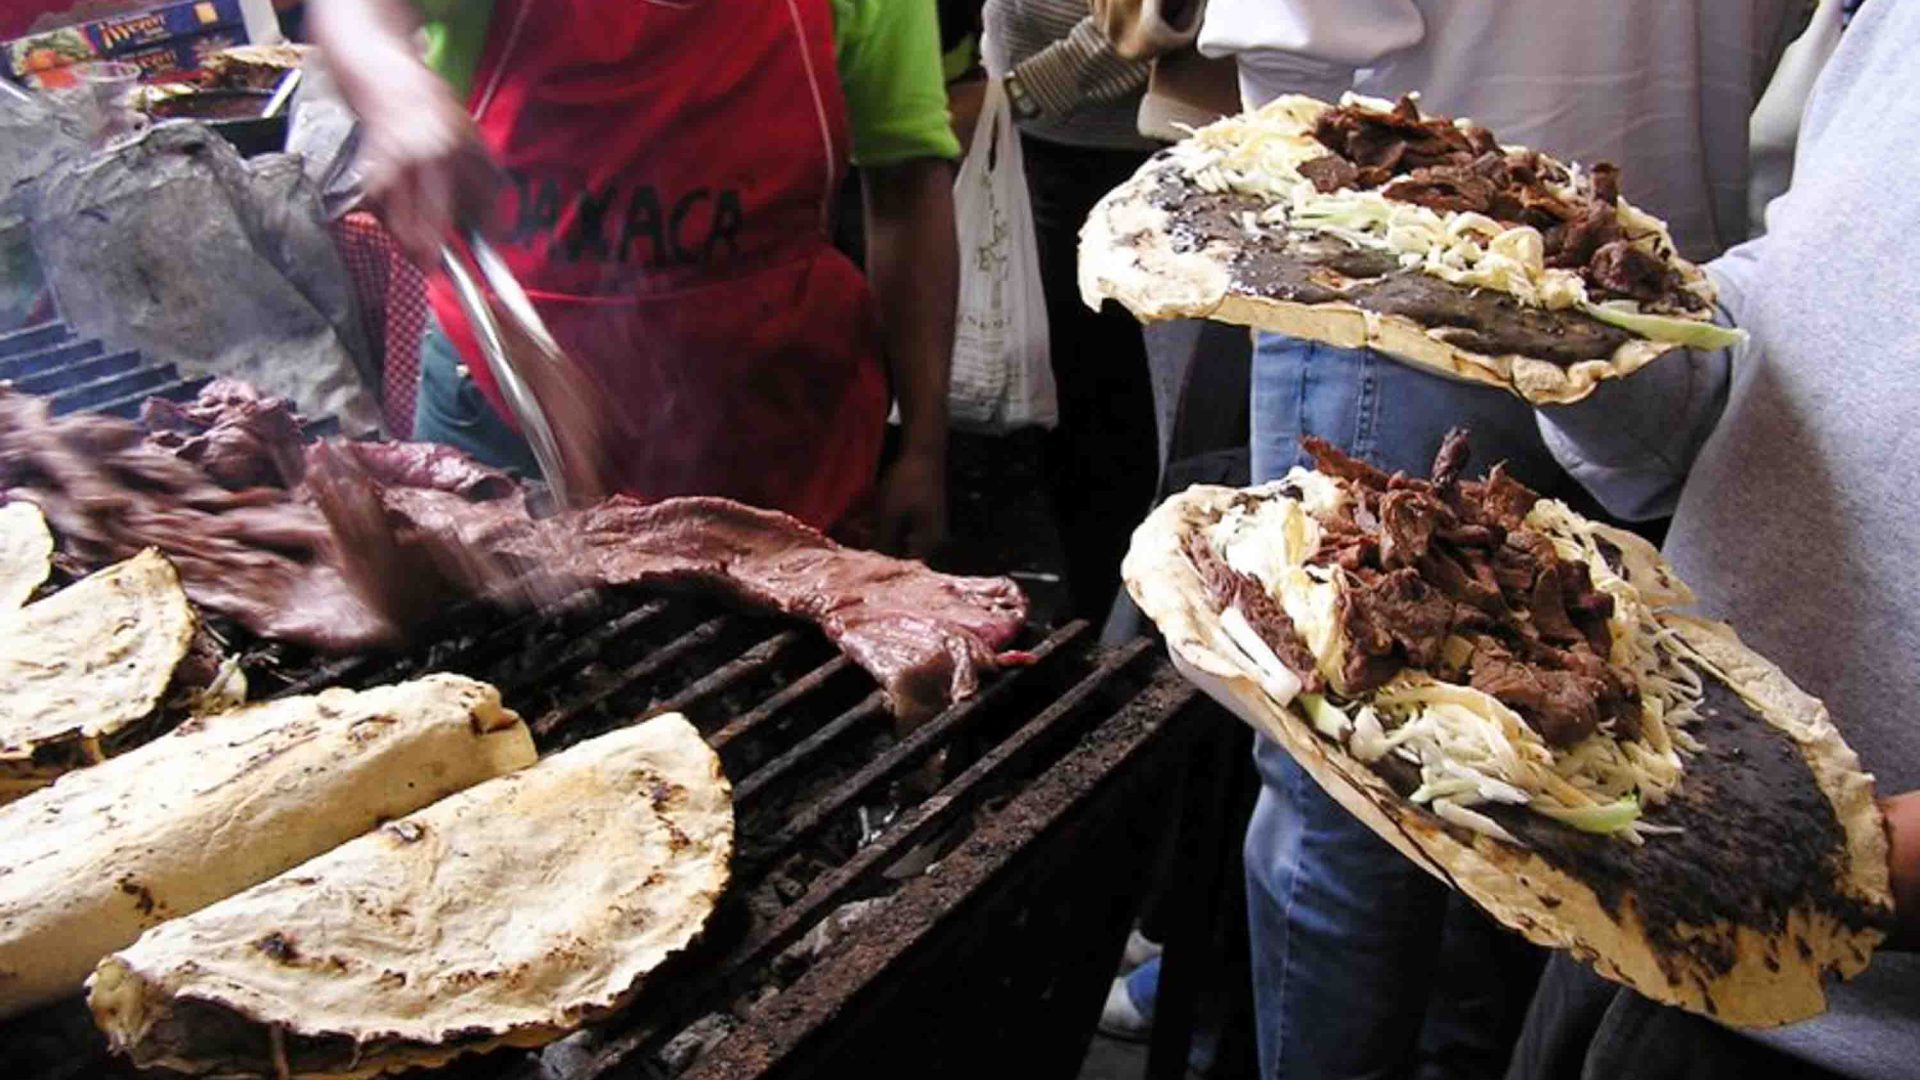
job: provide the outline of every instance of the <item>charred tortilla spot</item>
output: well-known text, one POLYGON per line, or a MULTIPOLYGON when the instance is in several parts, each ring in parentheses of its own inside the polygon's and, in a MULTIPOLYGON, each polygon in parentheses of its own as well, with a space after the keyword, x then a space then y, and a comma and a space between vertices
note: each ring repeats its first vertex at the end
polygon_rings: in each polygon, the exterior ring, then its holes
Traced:
POLYGON ((136 910, 143 916, 152 915, 158 906, 148 886, 129 877, 121 879, 116 885, 122 892, 134 897, 136 910))
POLYGON ((383 830, 403 843, 416 843, 426 835, 426 827, 416 821, 408 820, 402 820, 383 825, 383 830))
POLYGON ((655 809, 661 811, 673 808, 684 803, 687 794, 686 789, 663 779, 656 779, 649 786, 649 798, 655 809))
POLYGON ((291 939, 281 931, 272 931, 253 942, 254 947, 261 953, 278 962, 285 964, 295 963, 299 958, 299 952, 291 939))
POLYGON ((399 722, 395 717, 383 715, 373 715, 355 722, 348 731, 348 736, 355 744, 364 746, 381 737, 387 730, 399 722))

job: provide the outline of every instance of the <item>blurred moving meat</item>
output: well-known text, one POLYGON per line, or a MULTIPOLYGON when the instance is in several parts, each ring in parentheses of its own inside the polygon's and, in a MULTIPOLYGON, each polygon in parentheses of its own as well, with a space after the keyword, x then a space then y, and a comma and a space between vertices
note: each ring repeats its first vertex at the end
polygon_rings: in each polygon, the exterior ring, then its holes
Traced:
POLYGON ((1024 625, 1027 600, 1012 580, 941 575, 919 563, 843 547, 792 517, 716 498, 672 499, 649 505, 623 497, 543 520, 530 515, 519 483, 448 448, 426 444, 325 441, 303 446, 300 419, 285 401, 221 379, 188 405, 152 402, 144 413, 154 431, 98 415, 53 418, 41 399, 0 388, 0 494, 40 505, 69 557, 96 566, 156 546, 173 558, 194 601, 266 638, 342 653, 391 645, 456 604, 477 598, 519 607, 587 587, 645 586, 698 592, 813 622, 886 688, 898 716, 921 717, 976 690, 979 672, 1020 658, 1003 650, 1024 625))

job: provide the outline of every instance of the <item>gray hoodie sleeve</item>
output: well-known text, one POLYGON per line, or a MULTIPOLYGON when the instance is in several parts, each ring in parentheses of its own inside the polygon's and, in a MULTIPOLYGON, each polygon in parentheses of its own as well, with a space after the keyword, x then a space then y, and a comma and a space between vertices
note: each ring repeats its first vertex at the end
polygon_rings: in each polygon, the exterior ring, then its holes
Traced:
POLYGON ((1717 422, 1726 400, 1730 359, 1726 350, 1709 353, 1679 351, 1662 358, 1627 379, 1605 381, 1586 399, 1574 405, 1543 408, 1537 415, 1539 429, 1554 457, 1611 513, 1625 520, 1644 520, 1671 515, 1691 463, 1717 422))
MULTIPOLYGON (((1646 520, 1672 514, 1693 461, 1712 432, 1726 404, 1733 366, 1752 342, 1731 349, 1708 352, 1678 350, 1661 357, 1625 379, 1603 381, 1589 397, 1572 405, 1543 407, 1536 413, 1539 430, 1554 456, 1610 513, 1627 520, 1646 520)), ((1738 326, 1742 287, 1765 241, 1763 237, 1734 249, 1707 267, 1721 299, 1720 323, 1738 326)))

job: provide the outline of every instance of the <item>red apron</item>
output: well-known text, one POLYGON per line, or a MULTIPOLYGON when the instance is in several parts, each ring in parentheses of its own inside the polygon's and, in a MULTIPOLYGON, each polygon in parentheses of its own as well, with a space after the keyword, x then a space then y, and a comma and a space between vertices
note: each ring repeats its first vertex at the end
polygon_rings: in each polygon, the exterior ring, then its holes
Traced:
MULTIPOLYGON (((499 0, 470 103, 484 140, 512 181, 502 193, 503 253, 562 345, 598 381, 613 417, 613 468, 626 490, 645 499, 712 493, 787 511, 822 528, 836 522, 865 494, 877 466, 888 402, 875 314, 864 278, 829 242, 829 210, 843 175, 848 137, 828 0, 499 0)), ((444 279, 431 289, 434 310, 497 412, 508 410, 444 279)))

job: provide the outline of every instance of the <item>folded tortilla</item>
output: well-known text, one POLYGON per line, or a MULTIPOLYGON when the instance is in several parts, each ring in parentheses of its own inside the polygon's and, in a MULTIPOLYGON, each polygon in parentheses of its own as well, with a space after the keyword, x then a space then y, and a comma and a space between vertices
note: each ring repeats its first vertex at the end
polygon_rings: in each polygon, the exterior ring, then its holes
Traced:
POLYGON ((11 611, 24 606, 34 593, 48 578, 51 572, 54 541, 44 517, 37 506, 23 501, 0 505, 0 611, 11 611))
POLYGON ((199 624, 172 564, 157 551, 151 550, 100 571, 40 601, 0 615, 0 802, 45 785, 67 770, 99 761, 150 734, 179 668, 191 650, 199 624))
POLYGON ((104 961, 89 981, 89 1005, 111 1045, 141 1067, 161 1066, 191 1074, 367 1077, 507 1045, 538 1046, 624 1004, 646 974, 698 935, 726 884, 733 828, 729 789, 716 756, 684 718, 668 715, 582 743, 518 772, 452 796, 194 915, 161 925, 104 961))
POLYGON ((280 700, 189 721, 172 733, 0 809, 0 1017, 75 993, 98 961, 151 927, 214 903, 448 794, 530 763, 535 756, 529 732, 489 685, 459 676, 438 675, 400 685, 280 700))

